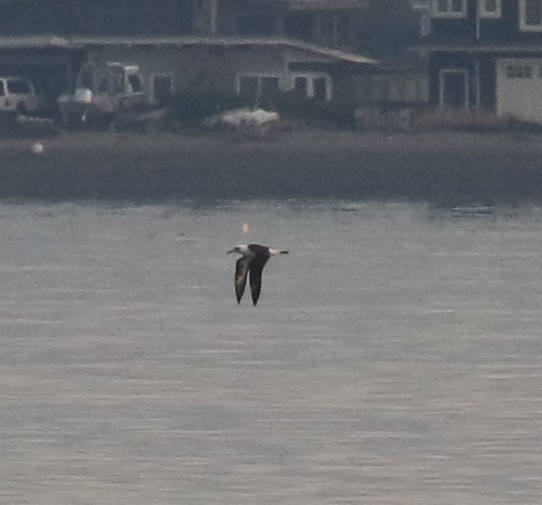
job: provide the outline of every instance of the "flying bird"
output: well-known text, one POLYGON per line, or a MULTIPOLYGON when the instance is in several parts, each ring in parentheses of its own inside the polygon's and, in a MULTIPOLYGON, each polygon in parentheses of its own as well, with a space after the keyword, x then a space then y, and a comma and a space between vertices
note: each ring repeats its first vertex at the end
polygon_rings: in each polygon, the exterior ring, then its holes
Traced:
POLYGON ((288 251, 275 249, 270 247, 257 244, 250 244, 246 245, 240 245, 236 246, 226 253, 238 253, 242 255, 236 262, 235 277, 235 291, 238 303, 240 303, 244 293, 248 276, 249 280, 253 305, 256 306, 261 292, 262 274, 265 265, 271 256, 276 256, 284 254, 288 254, 288 251))

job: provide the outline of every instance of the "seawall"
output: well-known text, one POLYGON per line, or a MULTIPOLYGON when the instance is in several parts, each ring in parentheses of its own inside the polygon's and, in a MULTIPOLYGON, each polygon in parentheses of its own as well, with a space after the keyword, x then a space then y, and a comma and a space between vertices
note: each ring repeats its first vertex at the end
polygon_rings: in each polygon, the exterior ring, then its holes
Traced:
POLYGON ((42 139, 28 138, 0 139, 0 199, 72 200, 89 199, 150 201, 168 199, 344 198, 351 199, 399 199, 457 202, 542 201, 542 136, 537 134, 413 133, 398 134, 308 131, 282 132, 260 139, 245 139, 226 134, 190 135, 155 134, 63 133, 42 139), (42 154, 34 154, 30 148, 38 140, 45 146, 42 154))

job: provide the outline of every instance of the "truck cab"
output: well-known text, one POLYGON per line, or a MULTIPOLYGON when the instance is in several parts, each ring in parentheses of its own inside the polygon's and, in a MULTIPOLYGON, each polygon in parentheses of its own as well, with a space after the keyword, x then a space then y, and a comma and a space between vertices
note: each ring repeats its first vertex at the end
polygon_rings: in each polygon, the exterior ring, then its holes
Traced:
POLYGON ((62 120, 69 123, 76 121, 85 122, 112 121, 117 114, 143 108, 147 103, 147 96, 144 90, 143 80, 140 72, 140 68, 136 65, 128 65, 116 62, 108 62, 101 65, 86 65, 82 67, 77 77, 74 93, 63 93, 57 100, 62 120))
POLYGON ((40 103, 33 84, 29 79, 18 77, 0 77, 0 111, 5 112, 15 112, 19 114, 26 114, 29 112, 35 112, 39 110, 40 103))

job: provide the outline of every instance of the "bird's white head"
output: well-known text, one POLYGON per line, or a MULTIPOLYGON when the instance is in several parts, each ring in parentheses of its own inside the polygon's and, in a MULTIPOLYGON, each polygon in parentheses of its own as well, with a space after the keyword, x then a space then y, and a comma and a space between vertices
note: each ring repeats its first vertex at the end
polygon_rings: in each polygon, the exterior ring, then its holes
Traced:
POLYGON ((251 252, 246 244, 242 244, 244 245, 238 245, 236 246, 232 249, 228 251, 227 250, 227 254, 234 253, 238 253, 244 256, 249 255, 250 255, 251 252))

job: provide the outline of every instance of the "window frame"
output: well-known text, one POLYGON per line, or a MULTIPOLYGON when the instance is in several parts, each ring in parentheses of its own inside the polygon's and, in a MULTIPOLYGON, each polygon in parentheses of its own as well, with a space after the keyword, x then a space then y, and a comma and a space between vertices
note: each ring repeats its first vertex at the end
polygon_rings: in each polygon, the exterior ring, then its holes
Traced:
POLYGON ((142 76, 138 74, 126 74, 126 82, 127 90, 129 94, 140 94, 144 93, 144 85, 142 76))
POLYGON ((277 74, 267 73, 241 73, 236 76, 236 86, 235 91, 237 95, 241 95, 241 79, 246 78, 253 78, 257 79, 257 93, 260 98, 262 91, 262 79, 269 78, 274 78, 278 79, 278 92, 286 90, 295 91, 295 82, 296 78, 304 78, 306 83, 305 92, 305 98, 310 99, 315 98, 315 79, 323 78, 325 81, 325 101, 329 101, 333 99, 334 90, 333 87, 333 81, 330 75, 324 72, 303 72, 297 71, 290 74, 285 78, 277 74))
POLYGON ((319 78, 325 80, 325 101, 329 101, 333 99, 333 81, 329 75, 323 72, 299 72, 299 71, 292 74, 291 79, 291 88, 294 92, 296 87, 295 85, 296 79, 303 78, 306 84, 304 98, 309 99, 316 99, 315 80, 317 83, 319 78))
MULTIPOLYGON (((527 10, 527 2, 530 0, 520 0, 518 5, 519 11, 519 30, 523 32, 542 32, 542 13, 541 15, 540 24, 527 24, 526 20, 527 10)), ((542 11, 542 0, 538 0, 541 5, 541 13, 542 11)), ((537 1, 533 0, 531 1, 537 1)))
POLYGON ((478 14, 480 18, 489 19, 498 19, 502 17, 502 0, 495 0, 496 4, 496 11, 491 11, 487 10, 487 0, 478 0, 478 14))
POLYGON ((455 0, 445 0, 447 4, 447 9, 444 11, 439 11, 439 4, 440 0, 432 0, 431 5, 431 14, 433 18, 446 19, 462 19, 467 17, 467 0, 461 0, 461 11, 456 11, 452 10, 452 2, 455 0))
MULTIPOLYGON (((506 79, 511 80, 524 80, 531 79, 535 78, 534 66, 530 63, 522 62, 521 63, 517 62, 518 63, 510 63, 506 65, 505 70, 505 75, 506 79)), ((540 75, 540 68, 539 73, 540 75)))
POLYGON ((263 79, 276 79, 278 84, 277 89, 279 93, 282 89, 282 80, 280 75, 269 73, 243 73, 237 75, 236 80, 236 94, 240 97, 242 89, 241 81, 246 78, 251 79, 256 79, 256 96, 254 97, 257 102, 261 99, 264 85, 263 84, 263 79))

